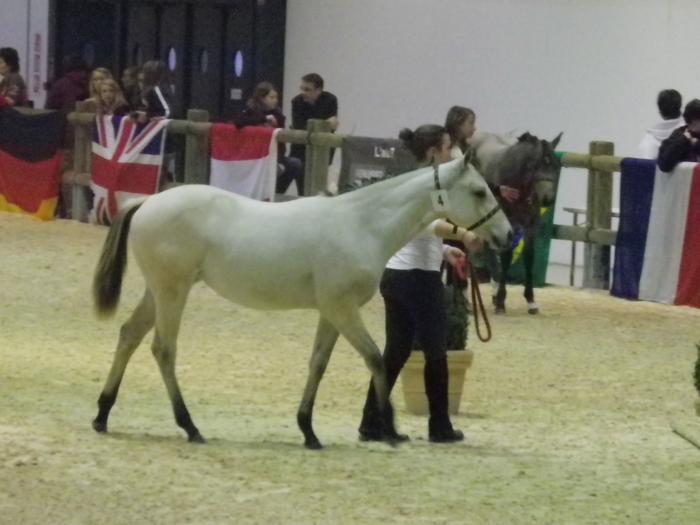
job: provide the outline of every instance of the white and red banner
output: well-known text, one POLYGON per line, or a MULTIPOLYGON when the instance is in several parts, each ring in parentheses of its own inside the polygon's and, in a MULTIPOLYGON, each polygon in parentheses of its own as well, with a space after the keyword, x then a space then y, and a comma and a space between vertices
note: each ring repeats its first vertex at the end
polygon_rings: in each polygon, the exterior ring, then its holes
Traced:
POLYGON ((97 116, 93 137, 92 148, 92 178, 91 187, 94 193, 94 201, 90 220, 100 224, 110 224, 126 200, 131 198, 155 194, 159 186, 166 131, 169 119, 154 119, 144 124, 137 123, 128 117, 112 116, 97 116))
POLYGON ((253 126, 239 129, 229 124, 214 124, 211 133, 211 168, 210 185, 218 187, 250 198, 270 202, 274 200, 277 171, 277 153, 276 134, 278 130, 273 128, 253 126))

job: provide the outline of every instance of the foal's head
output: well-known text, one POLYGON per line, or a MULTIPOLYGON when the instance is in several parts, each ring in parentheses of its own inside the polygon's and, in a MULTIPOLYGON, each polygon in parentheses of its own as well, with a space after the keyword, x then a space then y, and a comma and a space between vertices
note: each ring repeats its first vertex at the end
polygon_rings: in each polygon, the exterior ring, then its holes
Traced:
POLYGON ((449 196, 449 209, 446 217, 456 224, 468 228, 473 226, 473 230, 484 238, 494 249, 501 249, 510 245, 513 233, 509 222, 479 171, 475 167, 472 161, 473 154, 472 150, 468 150, 464 157, 457 159, 442 166, 440 170, 440 175, 445 174, 445 187, 449 196))
POLYGON ((542 206, 550 206, 554 201, 561 168, 561 162, 555 154, 555 149, 561 139, 562 133, 550 142, 539 138, 529 133, 525 133, 518 138, 518 142, 507 149, 499 166, 497 183, 517 188, 524 198, 536 197, 537 205, 542 206))

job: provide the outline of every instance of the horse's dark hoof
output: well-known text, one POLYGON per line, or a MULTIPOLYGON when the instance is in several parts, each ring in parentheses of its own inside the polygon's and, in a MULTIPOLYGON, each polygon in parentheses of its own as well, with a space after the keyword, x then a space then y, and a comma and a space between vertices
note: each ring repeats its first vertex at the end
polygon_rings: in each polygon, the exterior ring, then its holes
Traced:
POLYGON ((359 440, 363 442, 384 442, 393 447, 405 442, 410 441, 410 437, 408 435, 395 432, 386 433, 382 432, 361 432, 359 434, 359 440))
POLYGON ((504 314, 506 313, 506 309, 505 306, 496 306, 495 309, 495 314, 499 315, 504 314))
POLYGON ((92 425, 93 429, 97 432, 100 433, 106 433, 107 431, 107 423, 105 422, 100 422, 96 420, 93 420, 92 425))
POLYGON ((528 314, 535 315, 539 313, 539 308, 535 307, 536 308, 528 308, 528 314))
POLYGON ((200 433, 195 434, 188 437, 188 442, 198 444, 206 444, 206 441, 200 433))
POLYGON ((314 439, 308 439, 306 440, 304 445, 307 449, 312 450, 319 450, 323 449, 323 446, 317 438, 312 438, 314 439))

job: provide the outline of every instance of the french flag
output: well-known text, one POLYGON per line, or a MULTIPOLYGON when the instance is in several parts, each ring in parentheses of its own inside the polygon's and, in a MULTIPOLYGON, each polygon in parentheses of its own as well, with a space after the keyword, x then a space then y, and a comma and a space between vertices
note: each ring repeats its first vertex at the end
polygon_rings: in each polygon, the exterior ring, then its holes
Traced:
POLYGON ((274 200, 277 172, 277 153, 276 134, 278 130, 270 127, 254 126, 239 129, 230 124, 214 124, 211 133, 211 168, 210 185, 217 187, 254 199, 270 202, 274 200))
POLYGON ((700 164, 686 162, 680 164, 670 173, 661 172, 652 160, 627 158, 622 160, 620 195, 620 220, 617 238, 612 294, 623 298, 638 299, 664 303, 700 307, 700 164))

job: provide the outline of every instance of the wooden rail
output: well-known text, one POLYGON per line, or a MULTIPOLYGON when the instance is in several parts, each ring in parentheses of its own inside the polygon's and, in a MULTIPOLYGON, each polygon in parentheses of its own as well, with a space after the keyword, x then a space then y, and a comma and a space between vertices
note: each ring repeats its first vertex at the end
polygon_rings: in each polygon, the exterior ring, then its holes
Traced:
MULTIPOLYGON (((586 226, 554 225, 553 238, 585 243, 584 287, 609 288, 610 260, 610 246, 616 243, 617 232, 611 229, 612 199, 612 173, 620 171, 621 158, 613 155, 614 147, 611 142, 591 142, 588 154, 565 152, 562 156, 562 167, 588 169, 587 211, 586 226)), ((279 142, 306 145, 305 182, 305 195, 314 195, 326 189, 327 183, 330 148, 342 148, 345 135, 330 133, 326 121, 310 120, 306 131, 296 130, 280 130, 276 137, 279 142)), ((209 137, 212 124, 206 111, 200 110, 188 110, 187 120, 172 119, 168 126, 168 133, 186 136, 184 183, 209 183, 209 137)), ((76 128, 73 179, 77 185, 89 182, 91 138, 88 129, 96 118, 93 113, 75 112, 68 115, 68 122, 76 128)), ((79 197, 78 192, 74 191, 74 211, 81 217, 86 207, 79 197)))

